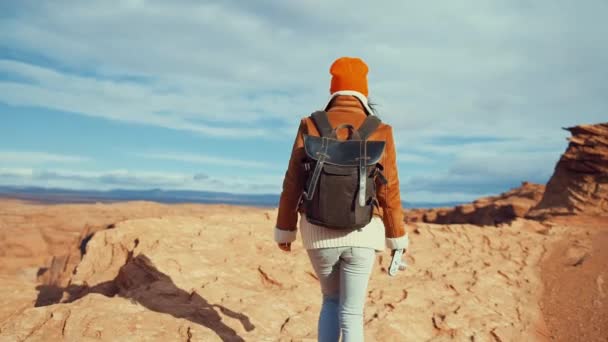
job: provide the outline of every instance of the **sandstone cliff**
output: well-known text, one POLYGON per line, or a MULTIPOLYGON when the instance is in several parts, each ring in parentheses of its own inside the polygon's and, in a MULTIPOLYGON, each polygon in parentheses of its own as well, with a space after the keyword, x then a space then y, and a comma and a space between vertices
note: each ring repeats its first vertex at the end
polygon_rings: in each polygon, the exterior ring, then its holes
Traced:
POLYGON ((536 218, 542 218, 552 215, 584 214, 589 215, 608 215, 608 123, 592 125, 585 125, 568 128, 572 135, 569 139, 569 146, 557 164, 553 175, 547 185, 546 190, 539 204, 530 212, 529 217, 536 218))

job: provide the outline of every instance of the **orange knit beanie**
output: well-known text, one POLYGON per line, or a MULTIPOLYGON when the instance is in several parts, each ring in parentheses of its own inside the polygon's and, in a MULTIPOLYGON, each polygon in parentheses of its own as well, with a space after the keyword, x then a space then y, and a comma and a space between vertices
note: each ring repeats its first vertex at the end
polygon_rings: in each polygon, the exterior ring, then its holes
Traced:
POLYGON ((330 69, 330 74, 332 75, 330 91, 331 94, 343 90, 348 90, 360 92, 367 97, 368 95, 368 88, 367 79, 368 67, 363 60, 359 58, 345 57, 341 57, 333 63, 330 69))

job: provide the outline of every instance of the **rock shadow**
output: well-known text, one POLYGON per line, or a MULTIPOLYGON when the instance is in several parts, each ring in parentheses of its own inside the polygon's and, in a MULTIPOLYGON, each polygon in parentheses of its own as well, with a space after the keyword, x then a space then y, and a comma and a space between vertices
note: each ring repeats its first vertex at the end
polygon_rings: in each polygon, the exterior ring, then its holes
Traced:
POLYGON ((119 296, 140 304, 152 311, 169 314, 177 318, 183 318, 212 330, 224 341, 245 341, 242 337, 233 329, 222 322, 222 318, 216 310, 220 311, 223 315, 239 320, 245 330, 250 331, 255 329, 248 316, 230 309, 222 305, 210 303, 195 291, 189 292, 179 288, 169 276, 159 271, 145 255, 141 254, 131 258, 120 270, 116 278, 111 281, 104 282, 91 287, 79 285, 70 285, 63 287, 52 285, 41 285, 36 288, 39 292, 35 307, 61 303, 69 303, 92 293, 97 293, 110 297, 119 296))

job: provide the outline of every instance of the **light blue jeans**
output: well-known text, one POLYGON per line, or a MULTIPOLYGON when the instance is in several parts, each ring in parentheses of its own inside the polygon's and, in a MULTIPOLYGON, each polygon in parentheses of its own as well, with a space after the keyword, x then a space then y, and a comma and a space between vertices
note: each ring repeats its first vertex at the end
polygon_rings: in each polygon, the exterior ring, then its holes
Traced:
POLYGON ((336 247, 332 248, 309 249, 307 251, 313 267, 320 281, 323 300, 318 325, 318 342, 337 342, 342 334, 342 342, 364 342, 363 323, 363 314, 368 282, 373 266, 376 254, 374 249, 361 247, 336 247))

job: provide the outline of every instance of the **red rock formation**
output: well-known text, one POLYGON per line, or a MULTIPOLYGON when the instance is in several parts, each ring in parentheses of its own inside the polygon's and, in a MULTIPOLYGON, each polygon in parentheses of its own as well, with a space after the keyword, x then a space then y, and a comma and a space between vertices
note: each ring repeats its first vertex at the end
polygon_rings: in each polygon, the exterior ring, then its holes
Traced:
POLYGON ((570 143, 566 151, 557 164, 553 175, 548 183, 543 197, 539 204, 530 212, 529 217, 534 218, 543 218, 553 215, 569 215, 574 214, 597 215, 608 215, 608 123, 592 125, 585 125, 567 128, 573 136, 569 138, 570 143))
POLYGON ((511 190, 498 196, 485 197, 478 199, 472 203, 460 205, 453 208, 420 209, 408 210, 405 212, 406 221, 411 222, 422 222, 442 224, 458 224, 493 225, 510 222, 516 218, 525 216, 531 208, 535 206, 540 200, 544 191, 544 185, 523 182, 521 186, 511 190))

